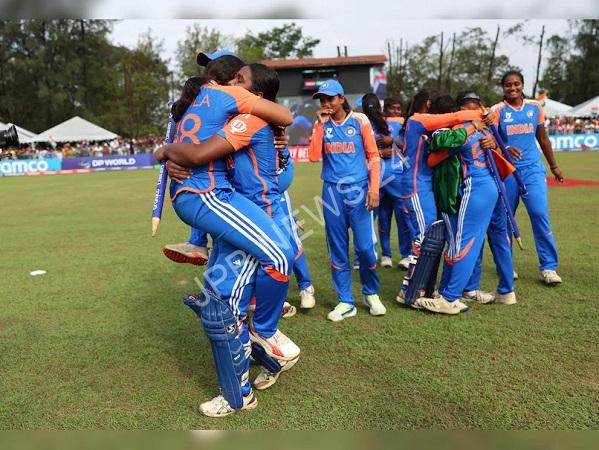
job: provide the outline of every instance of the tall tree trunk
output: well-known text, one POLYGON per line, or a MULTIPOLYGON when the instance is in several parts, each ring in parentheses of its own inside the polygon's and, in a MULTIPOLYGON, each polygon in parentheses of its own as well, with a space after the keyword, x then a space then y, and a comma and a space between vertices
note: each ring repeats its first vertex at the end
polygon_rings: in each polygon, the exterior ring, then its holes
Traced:
MULTIPOLYGON (((49 53, 47 35, 47 22, 44 20, 41 21, 41 43, 44 58, 42 62, 44 66, 41 70, 42 74, 43 83, 46 89, 48 97, 52 91, 50 86, 49 75, 51 72, 51 64, 48 57, 49 53)), ((46 122, 44 125, 44 130, 52 126, 52 102, 50 98, 46 98, 40 103, 45 104, 46 112, 46 122)))
POLYGON ((439 55, 439 63, 438 80, 437 84, 439 92, 441 90, 442 86, 442 74, 444 50, 444 33, 442 32, 440 36, 439 55))
POLYGON ((452 46, 448 67, 446 71, 446 79, 445 88, 448 93, 451 92, 451 72, 453 68, 455 52, 455 47, 456 35, 454 31, 452 38, 452 46))
POLYGON ((402 60, 403 38, 400 39, 400 44, 399 48, 396 48, 396 57, 398 65, 397 70, 398 85, 397 88, 396 92, 394 92, 394 95, 400 95, 402 88, 403 90, 402 62, 402 60))
POLYGON ((393 45, 389 40, 387 43, 388 69, 387 76, 387 87, 389 92, 395 91, 396 85, 395 87, 396 80, 395 75, 396 69, 395 64, 393 58, 393 45))
POLYGON ((494 68, 496 53, 497 46, 500 32, 500 27, 498 24, 495 39, 493 43, 489 62, 489 66, 487 76, 487 91, 490 92, 492 88, 494 68))
POLYGON ((81 19, 79 22, 80 26, 80 37, 81 43, 80 48, 81 48, 82 70, 81 77, 82 77, 83 99, 85 109, 89 108, 88 87, 87 64, 87 55, 88 55, 86 43, 85 26, 85 20, 81 19))
POLYGON ((539 80, 540 73, 540 69, 542 58, 542 51, 544 40, 545 27, 543 24, 539 43, 539 48, 537 65, 535 82, 533 86, 532 94, 532 98, 536 98, 536 92, 539 80))
POLYGON ((130 65, 124 62, 123 66, 124 76, 124 93, 127 100, 128 114, 128 118, 130 146, 130 153, 133 154, 133 138, 134 134, 133 123, 133 114, 132 93, 130 65))

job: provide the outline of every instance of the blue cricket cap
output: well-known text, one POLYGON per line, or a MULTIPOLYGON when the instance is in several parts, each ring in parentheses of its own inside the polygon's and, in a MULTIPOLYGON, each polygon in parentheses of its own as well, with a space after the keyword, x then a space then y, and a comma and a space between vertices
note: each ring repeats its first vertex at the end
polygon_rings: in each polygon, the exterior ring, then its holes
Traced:
POLYGON ((234 53, 228 50, 219 50, 212 53, 207 53, 201 52, 197 54, 196 59, 197 64, 204 67, 213 60, 223 56, 235 56, 234 53))
POLYGON ((318 91, 314 94, 313 94, 312 98, 316 99, 321 95, 325 95, 333 97, 337 95, 344 96, 344 91, 342 85, 338 81, 333 79, 326 80, 320 87, 318 91))

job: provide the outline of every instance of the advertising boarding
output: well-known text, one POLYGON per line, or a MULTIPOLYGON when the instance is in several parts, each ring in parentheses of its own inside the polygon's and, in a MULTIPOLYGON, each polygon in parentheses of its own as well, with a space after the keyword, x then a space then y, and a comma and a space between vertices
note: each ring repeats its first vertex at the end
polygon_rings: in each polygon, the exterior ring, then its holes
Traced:
POLYGON ((555 151, 580 151, 599 150, 599 133, 588 133, 586 134, 575 134, 553 135, 548 136, 555 151))
POLYGON ((151 168, 158 163, 150 152, 145 154, 128 155, 105 157, 88 157, 66 158, 62 159, 62 170, 90 169, 92 171, 121 170, 147 168, 151 168))
POLYGON ((4 160, 0 160, 0 174, 2 176, 43 174, 49 172, 61 171, 61 160, 57 158, 42 158, 44 159, 4 160))

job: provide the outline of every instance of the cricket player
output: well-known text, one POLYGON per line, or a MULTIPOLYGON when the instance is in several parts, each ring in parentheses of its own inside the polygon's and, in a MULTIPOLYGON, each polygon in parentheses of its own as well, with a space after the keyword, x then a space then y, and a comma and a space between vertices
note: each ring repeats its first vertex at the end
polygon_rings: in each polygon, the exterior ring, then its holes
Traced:
POLYGON ((365 303, 369 308, 371 315, 378 316, 386 314, 386 309, 378 295, 380 285, 377 270, 377 259, 372 211, 379 205, 380 161, 372 127, 367 117, 362 114, 353 112, 345 99, 343 87, 337 80, 332 79, 324 82, 312 97, 320 100, 321 107, 318 111, 309 148, 309 159, 313 162, 323 160, 321 177, 323 181, 322 197, 326 236, 331 264, 333 283, 338 295, 338 304, 326 317, 335 322, 357 315, 351 288, 351 270, 348 249, 350 227, 353 232, 355 249, 360 263, 359 271, 365 303))
MULTIPOLYGON (((487 232, 487 238, 494 260, 499 281, 495 293, 490 293, 480 290, 480 282, 482 271, 483 248, 474 267, 473 273, 465 288, 462 299, 466 301, 474 301, 482 304, 495 303, 510 305, 517 303, 514 287, 513 266, 513 260, 511 252, 511 235, 508 225, 506 212, 502 200, 498 199, 491 218, 487 232)), ((476 92, 465 91, 458 94, 457 103, 461 110, 482 110, 480 97, 476 92)), ((482 137, 479 141, 482 148, 495 148, 495 141, 490 134, 482 137)))
MULTIPOLYGON (((410 232, 405 220, 404 208, 401 196, 397 197, 383 193, 380 200, 378 221, 379 227, 379 237, 382 251, 381 266, 385 267, 384 255, 388 256, 391 263, 392 253, 390 239, 392 218, 394 214, 397 228, 400 259, 398 263, 399 268, 407 270, 409 265, 409 257, 411 250, 410 232)), ((400 99, 396 97, 387 97, 384 101, 383 114, 390 127, 397 148, 402 151, 404 146, 403 135, 404 118, 402 116, 402 104, 400 99)), ((387 150, 381 152, 382 162, 385 166, 384 172, 389 172, 387 166, 392 165, 392 170, 399 179, 403 172, 403 161, 399 154, 401 164, 392 158, 397 153, 387 150)))
MULTIPOLYGON (((400 190, 400 177, 403 171, 403 163, 398 150, 402 147, 400 134, 403 127, 403 120, 384 118, 378 97, 374 94, 367 94, 362 97, 362 110, 369 119, 373 128, 381 160, 381 173, 380 202, 378 210, 378 228, 382 251, 381 262, 381 267, 392 267, 390 236, 392 217, 395 211, 400 249, 405 252, 402 256, 408 257, 410 252, 409 231, 405 223, 400 190)), ((399 266, 407 268, 407 259, 401 259, 399 266)))
POLYGON ((415 304, 432 312, 453 315, 467 311, 468 307, 460 301, 470 279, 484 243, 484 238, 499 196, 496 180, 492 177, 487 159, 487 154, 481 147, 480 140, 491 132, 479 123, 465 122, 462 126, 466 131, 466 141, 454 152, 458 156, 461 168, 457 172, 457 177, 461 177, 458 199, 459 207, 456 213, 443 212, 442 216, 446 226, 448 243, 444 256, 443 270, 438 289, 439 295, 433 298, 420 297, 415 304))
MULTIPOLYGON (((546 285, 557 285, 563 281, 557 273, 558 254, 552 230, 548 211, 546 170, 541 157, 541 152, 545 157, 552 173, 558 182, 563 183, 564 177, 558 165, 544 125, 545 116, 541 104, 533 100, 525 99, 523 94, 524 78, 519 71, 508 71, 502 78, 504 101, 492 107, 498 116, 498 126, 500 134, 507 145, 515 165, 526 186, 528 193, 522 200, 527 210, 532 226, 539 263, 540 276, 546 285)), ((513 176, 506 179, 506 189, 512 209, 516 211, 520 198, 517 183, 513 176)))
MULTIPOLYGON (((301 252, 292 236, 292 225, 296 224, 281 207, 278 179, 279 155, 274 145, 274 129, 268 122, 249 114, 242 114, 233 117, 216 135, 201 143, 172 145, 165 148, 166 156, 183 166, 194 166, 210 164, 228 157, 229 178, 235 191, 251 201, 263 210, 286 233, 277 236, 286 242, 280 243, 282 248, 291 248, 297 256, 301 252)), ((260 282, 257 259, 246 252, 241 252, 230 242, 217 239, 210 258, 209 267, 205 274, 205 283, 222 300, 229 305, 240 325, 241 331, 240 338, 245 349, 241 385, 242 392, 245 398, 251 394, 251 385, 249 381, 249 340, 260 345, 270 357, 282 360, 289 369, 297 360, 299 355, 281 353, 283 335, 276 338, 274 344, 256 331, 256 323, 267 323, 270 328, 277 329, 278 315, 265 316, 263 307, 256 308, 253 319, 245 319, 250 301, 258 291, 256 287, 260 282)), ((233 85, 249 87, 263 98, 275 101, 279 85, 277 72, 261 64, 252 64, 242 68, 233 85)), ((200 410, 207 415, 222 417, 235 411, 225 398, 221 396, 201 405, 200 410)))
MULTIPOLYGON (((163 253, 170 259, 175 262, 197 265, 205 265, 208 260, 208 235, 205 231, 198 229, 192 227, 188 241, 183 243, 172 244, 168 244, 163 247, 163 253)), ((213 60, 225 56, 236 56, 228 50, 219 50, 212 53, 199 52, 196 58, 196 62, 199 66, 204 67, 213 60)), ((187 172, 180 169, 169 163, 169 175, 174 182, 179 182, 189 176, 187 172)), ((230 74, 224 73, 222 79, 216 80, 221 84, 228 84, 231 79, 237 74, 237 69, 230 74)), ((195 91, 194 99, 197 94, 195 91)))
MULTIPOLYGON (((429 134, 438 129, 455 126, 469 120, 480 120, 482 113, 478 111, 463 111, 444 113, 434 110, 432 94, 428 91, 422 90, 413 97, 409 110, 409 116, 404 127, 404 170, 400 178, 400 186, 406 220, 411 234, 412 247, 410 267, 396 299, 397 303, 404 304, 405 294, 407 290, 409 279, 412 275, 418 258, 420 245, 429 226, 437 220, 437 211, 433 189, 433 169, 427 165, 427 161, 429 142, 429 134)), ((412 307, 418 306, 412 303, 412 307)))
MULTIPOLYGON (((194 165, 191 178, 180 185, 171 182, 171 195, 175 211, 182 220, 193 227, 210 233, 215 241, 221 240, 246 256, 240 256, 239 264, 247 270, 255 266, 257 272, 256 295, 260 311, 254 318, 254 325, 250 331, 270 355, 286 360, 291 360, 299 356, 299 348, 278 329, 277 323, 286 295, 294 256, 288 243, 279 241, 284 234, 272 219, 258 206, 234 190, 228 179, 228 167, 225 159, 221 158, 209 163, 194 165)), ((286 108, 257 96, 238 86, 220 86, 207 77, 194 103, 190 105, 177 125, 176 144, 160 148, 155 154, 158 160, 170 159, 170 146, 177 147, 177 143, 199 143, 207 140, 222 129, 227 119, 238 114, 253 114, 275 124, 285 126, 291 122, 291 115, 286 108)), ((214 331, 211 319, 202 315, 202 311, 196 310, 201 315, 208 338, 213 342, 213 349, 223 395, 201 405, 199 410, 204 414, 220 417, 237 409, 251 409, 257 404, 251 390, 229 389, 231 384, 222 381, 235 379, 244 386, 245 372, 231 374, 229 368, 238 364, 232 352, 224 351, 218 344, 220 330, 214 331)), ((230 307, 213 311, 212 306, 223 302, 209 300, 202 310, 212 314, 232 314, 230 307)), ((226 56, 211 62, 206 66, 208 75, 234 57, 226 56)), ((220 297, 218 292, 208 292, 206 296, 220 297)), ((227 333, 239 325, 234 323, 226 329, 227 333)), ((246 345, 240 344, 235 348, 246 349, 246 345)), ((226 323, 223 318, 216 323, 226 323)))

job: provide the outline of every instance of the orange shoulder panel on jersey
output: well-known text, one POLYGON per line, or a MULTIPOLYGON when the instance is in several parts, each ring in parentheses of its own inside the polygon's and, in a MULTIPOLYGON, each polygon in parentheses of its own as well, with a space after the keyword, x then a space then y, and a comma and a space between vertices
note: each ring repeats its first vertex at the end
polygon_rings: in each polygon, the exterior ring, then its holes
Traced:
POLYGON ((355 118, 360 124, 360 126, 368 124, 370 124, 370 120, 368 118, 365 114, 353 111, 351 112, 350 113, 352 118, 355 118))
POLYGON ((260 97, 238 86, 224 86, 213 84, 205 86, 211 89, 219 90, 233 97, 237 105, 238 112, 242 114, 251 114, 255 105, 260 99, 260 97))
POLYGON ((501 113, 505 106, 505 102, 501 102, 492 106, 491 109, 496 115, 495 121, 494 125, 499 126, 500 117, 501 113))
POLYGON ((249 145, 252 138, 258 131, 269 124, 262 119, 249 114, 241 114, 232 118, 222 129, 225 135, 225 139, 231 144, 236 151, 249 145))
MULTIPOLYGON (((352 112, 352 116, 357 119, 360 127, 360 131, 366 148, 366 139, 368 136, 372 136, 372 139, 375 143, 375 135, 370 121, 366 115, 362 113, 352 112)), ((377 147, 376 152, 378 156, 378 149, 377 147)))
POLYGON ((530 99, 524 99, 525 103, 532 105, 537 107, 539 111, 539 118, 537 124, 539 125, 544 124, 545 120, 545 116, 544 109, 542 105, 539 101, 530 99))
POLYGON ((427 131, 433 131, 440 128, 445 128, 454 126, 467 121, 481 120, 483 115, 482 111, 472 110, 465 110, 452 113, 442 114, 427 114, 417 113, 412 116, 411 119, 420 123, 424 126, 427 131))

